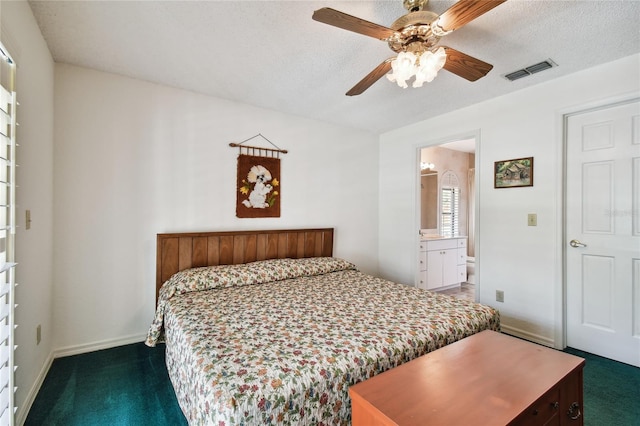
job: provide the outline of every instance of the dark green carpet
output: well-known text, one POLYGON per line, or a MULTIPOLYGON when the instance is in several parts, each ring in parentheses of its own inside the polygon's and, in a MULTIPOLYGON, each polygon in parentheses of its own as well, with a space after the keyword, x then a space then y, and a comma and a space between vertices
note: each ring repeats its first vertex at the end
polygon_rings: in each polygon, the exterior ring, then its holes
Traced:
MULTIPOLYGON (((179 408, 164 363, 164 344, 152 349, 140 343, 85 354, 55 359, 28 415, 25 425, 111 425, 187 425, 186 421, 179 408)), ((640 426, 640 369, 573 349, 567 349, 566 352, 585 358, 584 384, 585 426, 640 426)))
POLYGON ((24 425, 57 425, 64 426, 81 425, 85 426, 96 425, 186 425, 187 423, 178 405, 165 365, 164 345, 159 345, 155 348, 150 348, 140 343, 78 355, 55 359, 34 402, 24 425))
POLYGON ((640 426, 640 368, 635 367, 568 347, 565 352, 581 357, 586 359, 584 371, 584 403, 585 425, 592 426, 640 426))

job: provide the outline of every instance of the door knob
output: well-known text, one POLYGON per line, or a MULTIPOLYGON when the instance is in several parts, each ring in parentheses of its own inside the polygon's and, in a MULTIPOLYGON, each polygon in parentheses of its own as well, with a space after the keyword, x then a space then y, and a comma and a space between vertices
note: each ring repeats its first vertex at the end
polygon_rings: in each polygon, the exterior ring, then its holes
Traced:
POLYGON ((581 247, 586 247, 587 245, 583 243, 582 243, 578 240, 574 239, 569 242, 570 246, 574 248, 581 247))

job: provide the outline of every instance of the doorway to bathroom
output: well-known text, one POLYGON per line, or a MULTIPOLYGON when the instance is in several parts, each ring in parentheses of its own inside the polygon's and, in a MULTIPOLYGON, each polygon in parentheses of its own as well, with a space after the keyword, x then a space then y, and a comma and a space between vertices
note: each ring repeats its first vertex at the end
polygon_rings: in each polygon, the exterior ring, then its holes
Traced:
POLYGON ((418 255, 419 263, 417 283, 423 283, 423 287, 464 299, 477 300, 478 272, 479 259, 477 255, 476 230, 477 207, 476 170, 476 157, 478 134, 444 140, 418 148, 419 167, 418 224, 421 242, 418 255), (447 268, 452 269, 451 274, 456 273, 456 278, 445 282, 440 286, 432 282, 434 264, 438 271, 442 268, 443 275, 447 275, 447 268), (429 252, 429 246, 439 247, 443 244, 453 245, 452 240, 456 240, 455 253, 451 253, 450 260, 446 259, 449 254, 446 250, 436 252, 443 258, 441 259, 429 252), (443 243, 434 244, 435 240, 443 243))

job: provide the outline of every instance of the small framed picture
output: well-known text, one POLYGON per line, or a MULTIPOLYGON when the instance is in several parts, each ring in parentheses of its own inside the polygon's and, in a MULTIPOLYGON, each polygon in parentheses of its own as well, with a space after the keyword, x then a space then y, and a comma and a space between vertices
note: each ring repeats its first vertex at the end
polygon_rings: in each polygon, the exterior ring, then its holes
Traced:
POLYGON ((498 161, 494 162, 494 188, 503 188, 522 187, 533 186, 534 170, 534 157, 526 157, 517 159, 498 161))

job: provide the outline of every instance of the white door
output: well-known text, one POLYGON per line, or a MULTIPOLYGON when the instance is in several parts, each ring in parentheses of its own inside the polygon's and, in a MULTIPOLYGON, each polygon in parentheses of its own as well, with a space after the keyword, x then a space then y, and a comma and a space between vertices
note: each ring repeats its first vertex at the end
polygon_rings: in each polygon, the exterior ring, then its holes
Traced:
POLYGON ((567 346, 640 367, 640 105, 638 100, 593 111, 573 115, 567 119, 566 210, 566 306, 567 346))
MULTIPOLYGON (((449 286, 460 283, 458 272, 458 249, 448 249, 443 251, 443 286, 449 286)), ((465 269, 466 267, 466 258, 465 260, 465 269)))
POLYGON ((427 289, 435 289, 439 288, 443 286, 443 250, 432 250, 427 252, 427 289))

